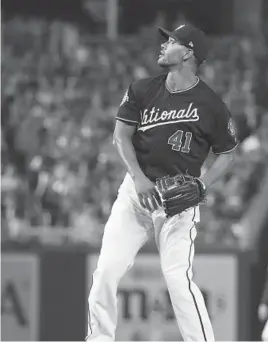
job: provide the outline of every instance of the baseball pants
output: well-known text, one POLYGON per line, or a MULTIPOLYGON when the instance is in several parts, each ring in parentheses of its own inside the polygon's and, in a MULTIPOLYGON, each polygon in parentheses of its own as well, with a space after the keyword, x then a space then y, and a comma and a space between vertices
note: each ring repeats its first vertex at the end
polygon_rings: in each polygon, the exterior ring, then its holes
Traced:
POLYGON ((117 324, 117 290, 120 280, 127 271, 133 266, 137 253, 150 237, 153 230, 160 256, 161 268, 164 275, 179 329, 185 341, 214 341, 213 331, 203 297, 199 289, 192 280, 192 266, 194 254, 194 242, 196 235, 195 223, 199 221, 199 208, 194 208, 167 219, 162 208, 151 214, 140 206, 134 183, 129 174, 127 174, 118 192, 118 196, 113 206, 111 214, 105 227, 100 254, 96 270, 93 275, 93 280, 88 302, 89 306, 88 335, 87 340, 115 340, 115 332, 117 324))
POLYGON ((262 341, 268 341, 268 320, 267 320, 262 332, 261 339, 262 337, 262 341))

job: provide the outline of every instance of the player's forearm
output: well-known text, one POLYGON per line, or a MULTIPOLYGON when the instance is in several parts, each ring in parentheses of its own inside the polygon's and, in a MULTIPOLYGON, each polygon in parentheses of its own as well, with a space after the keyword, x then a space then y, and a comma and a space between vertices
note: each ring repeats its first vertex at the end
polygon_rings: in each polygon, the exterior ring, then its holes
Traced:
POLYGON ((234 161, 234 153, 230 153, 226 154, 223 154, 219 155, 207 172, 202 176, 199 178, 205 183, 206 187, 210 187, 211 185, 222 177, 232 168, 234 161))
POLYGON ((141 169, 137 160, 136 154, 131 140, 129 138, 115 137, 114 138, 113 143, 115 145, 121 159, 127 170, 133 179, 139 178, 140 177, 144 177, 144 174, 141 169))

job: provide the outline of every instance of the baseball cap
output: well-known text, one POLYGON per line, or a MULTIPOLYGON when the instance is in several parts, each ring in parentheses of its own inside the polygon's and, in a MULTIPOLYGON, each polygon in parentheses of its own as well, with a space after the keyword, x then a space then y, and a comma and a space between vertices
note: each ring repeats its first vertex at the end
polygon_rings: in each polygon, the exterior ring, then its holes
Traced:
POLYGON ((207 57, 209 48, 208 40, 204 32, 197 28, 191 24, 187 23, 179 25, 174 31, 169 31, 163 28, 159 27, 159 33, 167 39, 170 37, 178 41, 185 46, 193 50, 195 56, 199 61, 201 63, 205 61, 207 57))

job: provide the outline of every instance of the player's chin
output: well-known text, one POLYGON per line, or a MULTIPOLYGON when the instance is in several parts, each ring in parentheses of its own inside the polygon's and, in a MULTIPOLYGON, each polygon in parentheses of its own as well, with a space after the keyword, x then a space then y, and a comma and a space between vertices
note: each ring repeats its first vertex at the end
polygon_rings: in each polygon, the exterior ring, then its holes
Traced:
POLYGON ((158 62, 157 62, 160 67, 166 67, 167 66, 167 62, 166 61, 163 57, 159 57, 158 62))

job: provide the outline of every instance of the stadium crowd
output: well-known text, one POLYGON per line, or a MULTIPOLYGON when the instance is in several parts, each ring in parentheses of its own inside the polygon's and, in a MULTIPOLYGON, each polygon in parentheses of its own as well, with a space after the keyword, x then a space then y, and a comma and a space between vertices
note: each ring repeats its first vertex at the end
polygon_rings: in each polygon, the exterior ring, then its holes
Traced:
MULTIPOLYGON (((46 23, 39 21, 27 21, 17 18, 5 24, 2 46, 2 136, 2 216, 2 239, 19 239, 22 233, 30 227, 65 227, 73 230, 75 239, 95 244, 99 243, 105 222, 117 193, 117 189, 125 172, 116 155, 112 142, 114 119, 120 100, 129 84, 134 80, 157 73, 156 57, 159 50, 157 38, 153 42, 140 36, 114 42, 81 39, 70 54, 64 54, 59 48, 51 49, 52 39, 44 28, 46 23)), ((203 215, 199 238, 209 244, 220 240, 223 245, 234 245, 238 243, 231 224, 240 220, 254 196, 258 194, 268 159, 268 123, 267 100, 264 89, 267 82, 267 52, 260 41, 249 37, 224 37, 215 39, 209 59, 200 72, 200 76, 220 94, 232 112, 241 144, 237 150, 237 161, 231 172, 213 186, 208 196, 206 205, 202 210, 203 215)), ((212 163, 214 157, 210 155, 203 171, 212 163)))

